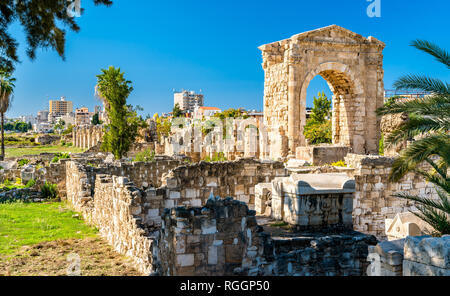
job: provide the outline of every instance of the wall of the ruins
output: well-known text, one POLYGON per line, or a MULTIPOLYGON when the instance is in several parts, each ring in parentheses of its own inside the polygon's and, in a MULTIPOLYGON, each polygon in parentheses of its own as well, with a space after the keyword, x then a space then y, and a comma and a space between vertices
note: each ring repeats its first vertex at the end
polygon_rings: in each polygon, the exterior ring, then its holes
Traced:
POLYGON ((314 233, 304 234, 299 237, 272 238, 271 242, 265 251, 267 255, 265 259, 272 263, 264 267, 262 275, 310 276, 362 276, 366 275, 366 271, 369 264, 367 261, 368 251, 368 247, 377 243, 376 239, 372 236, 354 232, 342 233, 328 234, 314 233))
POLYGON ((326 145, 321 146, 301 146, 296 148, 296 159, 303 160, 307 161, 308 163, 316 166, 329 165, 335 162, 343 160, 349 151, 349 147, 344 146, 326 145))
POLYGON ((202 208, 175 208, 171 210, 167 209, 162 216, 164 222, 159 243, 160 259, 160 274, 165 275, 174 275, 178 276, 189 275, 203 276, 220 275, 233 275, 238 268, 249 268, 256 267, 257 262, 256 258, 263 254, 263 244, 257 234, 257 225, 253 210, 249 211, 246 204, 229 198, 224 200, 215 201, 211 200, 202 208))
POLYGON ((280 176, 286 176, 287 172, 284 167, 283 163, 272 161, 258 161, 251 158, 227 162, 202 162, 194 164, 180 166, 171 171, 163 180, 163 184, 167 189, 167 194, 168 198, 166 207, 170 208, 183 205, 198 206, 204 205, 211 193, 215 196, 225 197, 230 196, 234 197, 238 200, 246 203, 253 209, 255 198, 255 185, 259 183, 269 182, 274 178, 280 176))
POLYGON ((368 270, 368 275, 373 276, 450 276, 450 235, 445 235, 441 237, 419 236, 409 236, 403 239, 382 242, 374 246, 369 247, 368 261, 372 262, 368 270))
POLYGON ((122 177, 103 175, 97 175, 96 180, 95 193, 93 201, 92 223, 98 227, 100 235, 106 239, 114 248, 118 252, 126 255, 132 259, 140 272, 147 275, 153 272, 153 255, 151 251, 156 239, 152 234, 156 229, 148 226, 143 219, 148 216, 151 210, 146 204, 145 194, 126 179, 122 177))
POLYGON ((346 163, 351 167, 356 168, 354 174, 356 186, 356 190, 353 203, 353 219, 354 229, 358 231, 375 235, 380 239, 386 239, 385 230, 385 219, 390 219, 394 218, 395 214, 418 209, 414 206, 414 202, 392 196, 394 193, 403 192, 413 195, 425 196, 431 198, 438 198, 437 194, 432 184, 427 182, 420 176, 413 173, 409 173, 398 182, 393 182, 389 181, 389 176, 394 158, 389 157, 348 154, 346 158, 346 163))
POLYGON ((154 228, 152 223, 145 224, 145 220, 151 211, 150 207, 147 205, 146 194, 137 188, 124 177, 99 174, 95 176, 95 185, 90 181, 94 176, 93 171, 79 163, 71 161, 67 163, 67 171, 71 173, 67 174, 67 200, 75 210, 81 213, 87 222, 97 227, 101 236, 105 238, 114 248, 118 252, 130 257, 139 271, 145 274, 149 274, 153 271, 152 266, 152 254, 151 249, 155 238, 151 235, 154 228), (95 186, 95 194, 92 191, 95 186))

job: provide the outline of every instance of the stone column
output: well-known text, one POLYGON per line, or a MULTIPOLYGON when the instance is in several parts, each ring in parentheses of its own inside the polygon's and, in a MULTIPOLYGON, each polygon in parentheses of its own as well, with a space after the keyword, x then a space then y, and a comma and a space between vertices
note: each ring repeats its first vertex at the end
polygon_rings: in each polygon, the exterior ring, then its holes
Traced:
POLYGON ((295 150, 298 144, 299 130, 299 119, 300 114, 299 110, 300 108, 298 98, 298 81, 296 81, 296 77, 297 67, 293 64, 289 64, 288 87, 288 129, 289 151, 289 155, 295 155, 295 150))

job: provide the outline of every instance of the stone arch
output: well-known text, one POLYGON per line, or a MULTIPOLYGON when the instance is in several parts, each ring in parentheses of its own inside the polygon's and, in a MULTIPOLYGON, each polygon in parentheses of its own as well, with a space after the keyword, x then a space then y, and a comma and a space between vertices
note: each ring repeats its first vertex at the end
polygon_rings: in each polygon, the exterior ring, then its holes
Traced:
POLYGON ((363 136, 359 131, 355 129, 357 123, 363 121, 365 116, 363 86, 360 80, 347 65, 339 62, 325 62, 320 64, 315 68, 308 72, 301 85, 298 98, 297 106, 301 106, 300 113, 300 120, 296 122, 298 131, 296 141, 301 145, 305 145, 305 140, 303 134, 304 126, 306 123, 306 114, 305 110, 307 91, 309 85, 312 79, 319 75, 326 81, 333 94, 332 102, 333 106, 333 144, 338 144, 351 147, 355 152, 360 153, 364 152, 365 141, 363 136))
POLYGON ((350 147, 354 153, 365 154, 377 154, 380 136, 380 120, 376 114, 376 109, 382 106, 384 101, 383 68, 383 51, 385 44, 371 36, 367 38, 336 25, 298 34, 287 39, 264 45, 258 48, 262 51, 263 59, 263 68, 265 73, 264 94, 264 123, 267 127, 269 137, 270 157, 275 158, 290 156, 295 154, 297 147, 305 145, 303 133, 303 127, 306 122, 306 91, 311 80, 318 75, 322 76, 328 83, 333 93, 333 103, 336 110, 334 114, 334 134, 333 139, 336 144, 342 144, 350 147))

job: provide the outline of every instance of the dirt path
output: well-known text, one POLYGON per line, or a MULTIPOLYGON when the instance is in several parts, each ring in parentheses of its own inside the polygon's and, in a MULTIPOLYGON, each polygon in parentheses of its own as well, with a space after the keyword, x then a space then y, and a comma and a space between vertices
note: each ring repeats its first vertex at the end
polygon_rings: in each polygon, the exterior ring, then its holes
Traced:
POLYGON ((73 239, 39 243, 35 245, 22 247, 18 252, 12 255, 0 255, 0 275, 9 275, 14 276, 18 275, 31 276, 35 275, 44 276, 63 276, 68 274, 68 269, 76 273, 77 270, 76 265, 78 255, 80 259, 80 271, 82 276, 138 276, 143 275, 133 268, 130 260, 115 252, 106 242, 99 238, 87 238, 85 239, 73 239))

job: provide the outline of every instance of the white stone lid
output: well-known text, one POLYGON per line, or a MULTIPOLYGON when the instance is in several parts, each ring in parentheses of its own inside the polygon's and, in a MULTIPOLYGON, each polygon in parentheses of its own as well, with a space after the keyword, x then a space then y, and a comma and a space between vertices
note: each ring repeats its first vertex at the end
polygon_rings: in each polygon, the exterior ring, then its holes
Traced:
POLYGON ((290 177, 290 181, 295 184, 297 188, 296 193, 300 195, 320 194, 341 193, 355 193, 355 179, 349 178, 347 174, 343 173, 322 173, 320 174, 292 174, 290 177))

